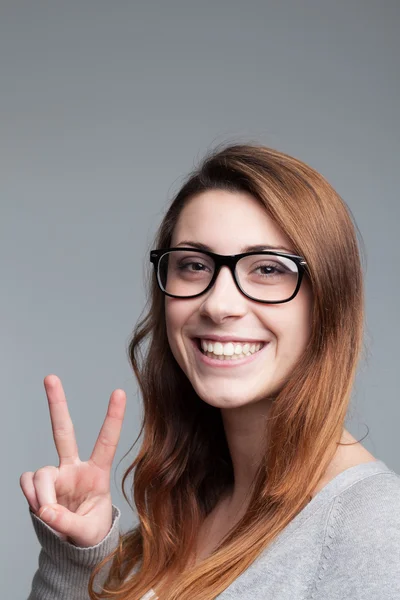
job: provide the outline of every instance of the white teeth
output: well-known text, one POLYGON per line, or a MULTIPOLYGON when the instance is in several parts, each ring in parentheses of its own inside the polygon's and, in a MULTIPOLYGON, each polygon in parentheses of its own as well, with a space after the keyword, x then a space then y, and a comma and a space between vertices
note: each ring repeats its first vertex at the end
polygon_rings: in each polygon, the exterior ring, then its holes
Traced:
POLYGON ((206 354, 220 360, 232 360, 253 354, 258 351, 263 347, 264 343, 234 343, 230 342, 223 344, 220 342, 215 342, 202 339, 200 341, 202 350, 206 354))
POLYGON ((214 345, 213 353, 217 355, 218 356, 223 355, 223 347, 222 343, 218 342, 217 341, 214 345))
POLYGON ((234 353, 234 347, 232 343, 227 343, 229 344, 225 344, 223 348, 223 354, 226 356, 232 356, 234 353))

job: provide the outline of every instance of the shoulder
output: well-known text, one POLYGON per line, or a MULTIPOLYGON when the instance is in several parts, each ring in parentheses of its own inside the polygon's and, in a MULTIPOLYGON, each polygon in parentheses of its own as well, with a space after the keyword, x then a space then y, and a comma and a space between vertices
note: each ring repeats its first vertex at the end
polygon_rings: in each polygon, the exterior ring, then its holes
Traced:
POLYGON ((383 549, 388 556, 391 548, 397 550, 397 557, 400 557, 400 476, 392 470, 387 470, 366 475, 350 484, 340 491, 332 500, 326 523, 324 542, 327 550, 335 550, 345 559, 355 560, 357 554, 361 555, 365 550, 372 557, 383 549))
POLYGON ((332 512, 345 524, 355 527, 366 524, 372 520, 390 523, 400 519, 400 476, 390 469, 383 471, 369 474, 358 480, 353 482, 335 497, 332 508, 332 512))
POLYGON ((371 474, 353 483, 338 493, 332 500, 327 520, 320 560, 312 598, 342 598, 341 592, 354 599, 370 600, 377 598, 391 600, 400 597, 400 476, 389 469, 387 471, 371 474))
POLYGON ((391 530, 398 531, 400 526, 400 475, 389 469, 385 471, 370 474, 353 483, 341 491, 334 499, 331 512, 330 523, 331 527, 339 527, 335 534, 348 532, 354 534, 364 532, 364 538, 367 533, 375 536, 379 534, 377 527, 378 523, 383 527, 386 533, 391 530))

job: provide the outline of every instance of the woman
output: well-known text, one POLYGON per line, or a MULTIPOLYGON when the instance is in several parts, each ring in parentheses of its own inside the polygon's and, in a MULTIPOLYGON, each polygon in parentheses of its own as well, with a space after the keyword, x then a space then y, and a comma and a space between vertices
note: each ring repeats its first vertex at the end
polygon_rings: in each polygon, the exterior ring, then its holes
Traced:
POLYGON ((60 465, 21 475, 21 486, 30 506, 34 526, 43 548, 30 599, 85 599, 89 598, 195 600, 222 599, 383 599, 400 597, 400 484, 398 475, 374 457, 343 428, 363 341, 364 302, 362 272, 354 225, 348 208, 324 178, 300 161, 258 145, 232 145, 212 152, 188 178, 171 205, 161 225, 150 258, 154 268, 150 308, 136 328, 130 346, 130 357, 144 401, 142 449, 122 480, 135 468, 133 494, 140 522, 134 530, 118 538, 119 510, 110 503, 109 476, 125 408, 125 392, 116 389, 111 396, 107 416, 89 462, 80 462, 61 382, 53 375, 45 377, 45 385, 60 465))

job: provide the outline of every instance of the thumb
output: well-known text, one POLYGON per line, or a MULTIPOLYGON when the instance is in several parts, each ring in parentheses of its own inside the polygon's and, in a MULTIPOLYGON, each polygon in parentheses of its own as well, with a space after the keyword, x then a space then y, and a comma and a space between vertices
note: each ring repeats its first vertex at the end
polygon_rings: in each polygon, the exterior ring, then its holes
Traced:
POLYGON ((37 513, 37 515, 40 519, 49 524, 54 522, 57 517, 57 509, 54 508, 54 504, 50 506, 41 507, 41 508, 37 513))
POLYGON ((72 538, 73 539, 81 533, 82 531, 81 517, 73 513, 63 506, 58 504, 54 504, 41 507, 41 508, 37 515, 40 519, 50 526, 57 532, 61 534, 62 539, 72 538))

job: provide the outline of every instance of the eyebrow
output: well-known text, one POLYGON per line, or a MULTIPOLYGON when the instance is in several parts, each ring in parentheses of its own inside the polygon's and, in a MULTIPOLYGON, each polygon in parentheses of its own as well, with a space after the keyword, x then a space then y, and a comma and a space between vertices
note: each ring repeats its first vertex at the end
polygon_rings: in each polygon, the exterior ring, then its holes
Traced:
MULTIPOLYGON (((251 252, 260 252, 268 250, 278 251, 282 251, 286 252, 290 254, 295 254, 294 251, 283 246, 265 245, 251 245, 245 247, 241 249, 240 253, 251 252)), ((175 246, 191 246, 198 249, 212 252, 213 250, 208 245, 198 242, 186 240, 180 242, 175 246)))

